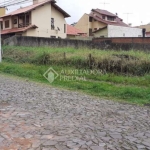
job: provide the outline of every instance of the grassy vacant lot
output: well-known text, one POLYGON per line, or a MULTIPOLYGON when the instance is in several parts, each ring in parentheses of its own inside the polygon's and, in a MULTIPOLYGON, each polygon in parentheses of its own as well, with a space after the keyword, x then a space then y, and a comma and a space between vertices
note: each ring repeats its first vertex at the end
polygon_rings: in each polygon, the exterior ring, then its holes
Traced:
POLYGON ((43 76, 44 72, 50 67, 52 67, 61 75, 63 70, 63 76, 68 77, 75 76, 80 80, 72 81, 68 81, 60 80, 60 76, 51 84, 54 86, 66 88, 74 90, 79 90, 89 94, 110 99, 133 103, 138 104, 146 105, 150 105, 150 54, 138 51, 110 51, 90 50, 84 49, 62 48, 48 48, 44 47, 40 48, 26 47, 14 47, 6 46, 2 48, 4 52, 3 58, 3 62, 0 66, 0 72, 6 73, 28 78, 33 80, 42 82, 50 84, 43 76), (72 74, 71 70, 77 70, 82 72, 72 74), (100 72, 88 73, 86 71, 90 72, 92 70, 97 70, 100 72), (85 77, 86 81, 81 80, 79 79, 85 77))

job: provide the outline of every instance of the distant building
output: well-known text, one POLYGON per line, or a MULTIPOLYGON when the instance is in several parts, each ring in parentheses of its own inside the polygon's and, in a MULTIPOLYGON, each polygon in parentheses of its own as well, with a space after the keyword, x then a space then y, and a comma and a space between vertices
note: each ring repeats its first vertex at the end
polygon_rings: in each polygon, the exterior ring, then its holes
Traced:
POLYGON ((128 27, 128 25, 123 22, 123 20, 116 15, 106 10, 96 9, 92 9, 90 14, 84 14, 80 19, 75 26, 77 28, 81 30, 86 33, 87 33, 87 36, 92 36, 94 35, 93 32, 98 31, 101 29, 105 28, 109 25, 119 26, 128 27))
POLYGON ((149 37, 150 37, 150 24, 145 25, 137 26, 137 27, 142 29, 146 29, 146 36, 149 37))
POLYGON ((83 37, 81 38, 87 37, 86 33, 85 33, 82 31, 76 28, 71 25, 67 25, 67 38, 72 39, 78 38, 79 37, 83 37))
POLYGON ((143 34, 142 29, 130 27, 118 26, 112 25, 108 25, 103 28, 100 28, 100 29, 93 32, 95 38, 96 37, 143 37, 143 34))
POLYGON ((62 38, 66 38, 67 36, 66 31, 67 33, 67 26, 65 18, 69 17, 71 16, 67 13, 57 5, 55 0, 33 0, 33 5, 27 7, 21 8, 6 15, 4 15, 1 17, 2 23, 2 30, 1 34, 14 35, 30 36, 39 37, 43 37, 62 38))

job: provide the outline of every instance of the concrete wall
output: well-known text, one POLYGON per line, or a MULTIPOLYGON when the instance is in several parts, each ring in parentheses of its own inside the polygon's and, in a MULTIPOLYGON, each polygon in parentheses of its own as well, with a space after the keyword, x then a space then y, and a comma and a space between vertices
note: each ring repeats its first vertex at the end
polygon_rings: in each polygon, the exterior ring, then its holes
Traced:
POLYGON ((92 41, 92 38, 94 37, 85 37, 72 35, 67 35, 67 39, 82 40, 88 40, 92 41))
POLYGON ((108 37, 142 37, 142 29, 136 28, 126 27, 118 26, 108 25, 107 29, 108 27, 108 37))
POLYGON ((121 38, 96 38, 91 41, 87 40, 80 40, 62 39, 44 38, 40 37, 14 36, 4 40, 3 43, 5 45, 25 46, 30 46, 37 47, 41 46, 52 47, 64 47, 83 48, 93 49, 108 50, 133 50, 131 49, 138 50, 146 51, 150 52, 150 38, 147 37, 143 38, 121 38))
POLYGON ((75 39, 77 37, 74 35, 67 35, 67 39, 75 39))
POLYGON ((48 38, 39 37, 35 37, 19 36, 14 36, 11 38, 5 39, 3 43, 5 44, 3 45, 9 45, 14 46, 12 45, 21 46, 28 46, 37 47, 41 46, 48 47, 65 47, 82 48, 92 48, 92 41, 86 40, 80 40, 64 39, 48 38))

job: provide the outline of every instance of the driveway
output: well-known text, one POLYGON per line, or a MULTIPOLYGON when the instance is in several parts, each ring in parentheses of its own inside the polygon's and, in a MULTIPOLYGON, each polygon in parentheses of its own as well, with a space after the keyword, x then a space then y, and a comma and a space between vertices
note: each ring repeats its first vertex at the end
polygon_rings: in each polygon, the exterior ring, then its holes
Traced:
POLYGON ((112 101, 100 99, 76 92, 66 91, 68 90, 57 89, 47 85, 32 82, 17 78, 0 75, 0 150, 150 150, 150 108, 146 107, 140 107, 128 104, 123 104, 112 101))

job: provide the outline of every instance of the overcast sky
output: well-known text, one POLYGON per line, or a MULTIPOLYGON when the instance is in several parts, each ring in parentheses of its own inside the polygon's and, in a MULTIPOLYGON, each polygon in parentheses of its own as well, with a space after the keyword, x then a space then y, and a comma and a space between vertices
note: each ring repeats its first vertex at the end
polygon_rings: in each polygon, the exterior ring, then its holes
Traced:
MULTIPOLYGON (((71 16, 70 18, 66 19, 68 24, 70 24, 79 20, 84 13, 90 13, 90 12, 92 8, 96 8, 105 9, 113 13, 118 13, 118 16, 123 19, 124 22, 127 23, 127 14, 124 13, 130 13, 132 14, 128 15, 128 23, 132 23, 132 26, 140 25, 142 24, 146 24, 150 23, 150 0, 123 0, 125 1, 119 0, 56 0, 58 5, 63 8, 66 12, 70 14, 71 16), (110 4, 106 4, 104 8, 104 2, 110 4)), ((13 10, 18 8, 18 6, 8 7, 9 11, 13 11, 13 10)), ((5 0, 0 0, 1 2, 5 0)))

